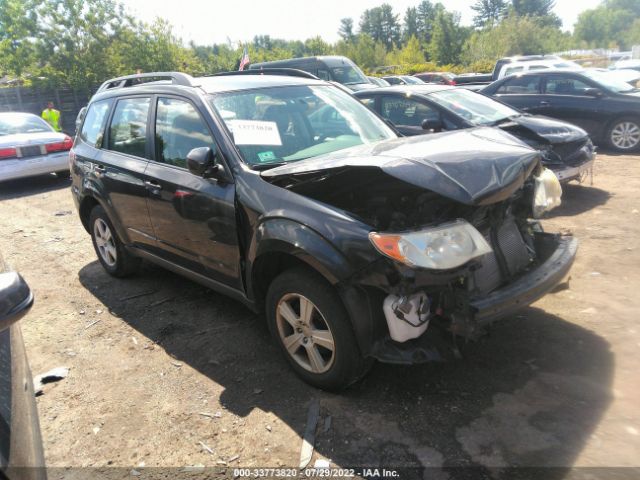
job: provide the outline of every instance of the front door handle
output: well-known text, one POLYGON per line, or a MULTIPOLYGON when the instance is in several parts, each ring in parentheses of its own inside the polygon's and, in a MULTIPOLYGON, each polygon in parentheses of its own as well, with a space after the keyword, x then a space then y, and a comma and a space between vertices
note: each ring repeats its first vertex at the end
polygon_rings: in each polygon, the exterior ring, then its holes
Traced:
POLYGON ((145 182, 144 180, 145 187, 153 193, 158 193, 162 188, 162 186, 158 183, 152 181, 146 180, 145 182))
POLYGON ((539 105, 542 107, 547 107, 551 105, 550 102, 546 101, 540 101, 539 105))

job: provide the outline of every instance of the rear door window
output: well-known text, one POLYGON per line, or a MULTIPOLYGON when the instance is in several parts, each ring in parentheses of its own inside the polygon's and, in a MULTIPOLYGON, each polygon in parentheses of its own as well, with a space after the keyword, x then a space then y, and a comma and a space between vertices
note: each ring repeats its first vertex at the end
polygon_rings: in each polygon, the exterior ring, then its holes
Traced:
POLYGON ((517 95, 536 94, 540 93, 540 84, 541 76, 537 75, 527 75, 523 76, 519 76, 508 79, 501 85, 496 92, 498 94, 517 95))
POLYGON ((147 158, 146 151, 146 144, 149 108, 151 103, 150 98, 147 97, 124 98, 117 102, 110 126, 108 148, 113 151, 142 158, 147 158))
POLYGON ((104 133, 105 124, 108 116, 109 108, 111 104, 111 100, 102 100, 94 103, 90 105, 86 113, 80 134, 80 138, 86 143, 94 147, 100 148, 102 145, 102 141, 104 133))

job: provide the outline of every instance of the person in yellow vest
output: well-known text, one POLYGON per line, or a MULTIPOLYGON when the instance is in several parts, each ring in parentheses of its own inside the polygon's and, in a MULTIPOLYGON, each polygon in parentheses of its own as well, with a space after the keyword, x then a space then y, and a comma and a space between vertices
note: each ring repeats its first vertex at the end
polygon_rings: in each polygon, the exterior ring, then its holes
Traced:
POLYGON ((47 105, 47 109, 43 110, 41 116, 46 122, 52 126, 55 131, 59 132, 61 131, 60 124, 60 112, 54 108, 54 104, 50 101, 47 105))

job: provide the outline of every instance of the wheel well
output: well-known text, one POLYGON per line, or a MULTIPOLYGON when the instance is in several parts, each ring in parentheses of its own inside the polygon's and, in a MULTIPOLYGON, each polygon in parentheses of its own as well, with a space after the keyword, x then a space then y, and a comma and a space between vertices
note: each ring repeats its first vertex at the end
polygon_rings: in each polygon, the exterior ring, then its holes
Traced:
POLYGON ((255 260, 252 270, 252 280, 255 303, 259 310, 263 311, 265 297, 270 284, 275 278, 283 272, 292 268, 299 267, 305 268, 317 274, 318 272, 302 260, 290 254, 279 252, 271 252, 263 254, 255 260))
POLYGON ((99 203, 94 197, 88 196, 83 199, 79 209, 79 213, 81 221, 86 231, 90 232, 89 223, 91 212, 95 206, 99 205, 99 203))

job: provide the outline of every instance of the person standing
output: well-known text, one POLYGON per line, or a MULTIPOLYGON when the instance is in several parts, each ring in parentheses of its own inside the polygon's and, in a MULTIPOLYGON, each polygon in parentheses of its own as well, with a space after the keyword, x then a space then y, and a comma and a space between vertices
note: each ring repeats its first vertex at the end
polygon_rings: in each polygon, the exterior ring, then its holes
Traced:
POLYGON ((52 126, 55 131, 59 132, 61 131, 60 124, 60 111, 56 110, 53 102, 49 101, 45 110, 43 110, 41 116, 48 124, 52 126))

